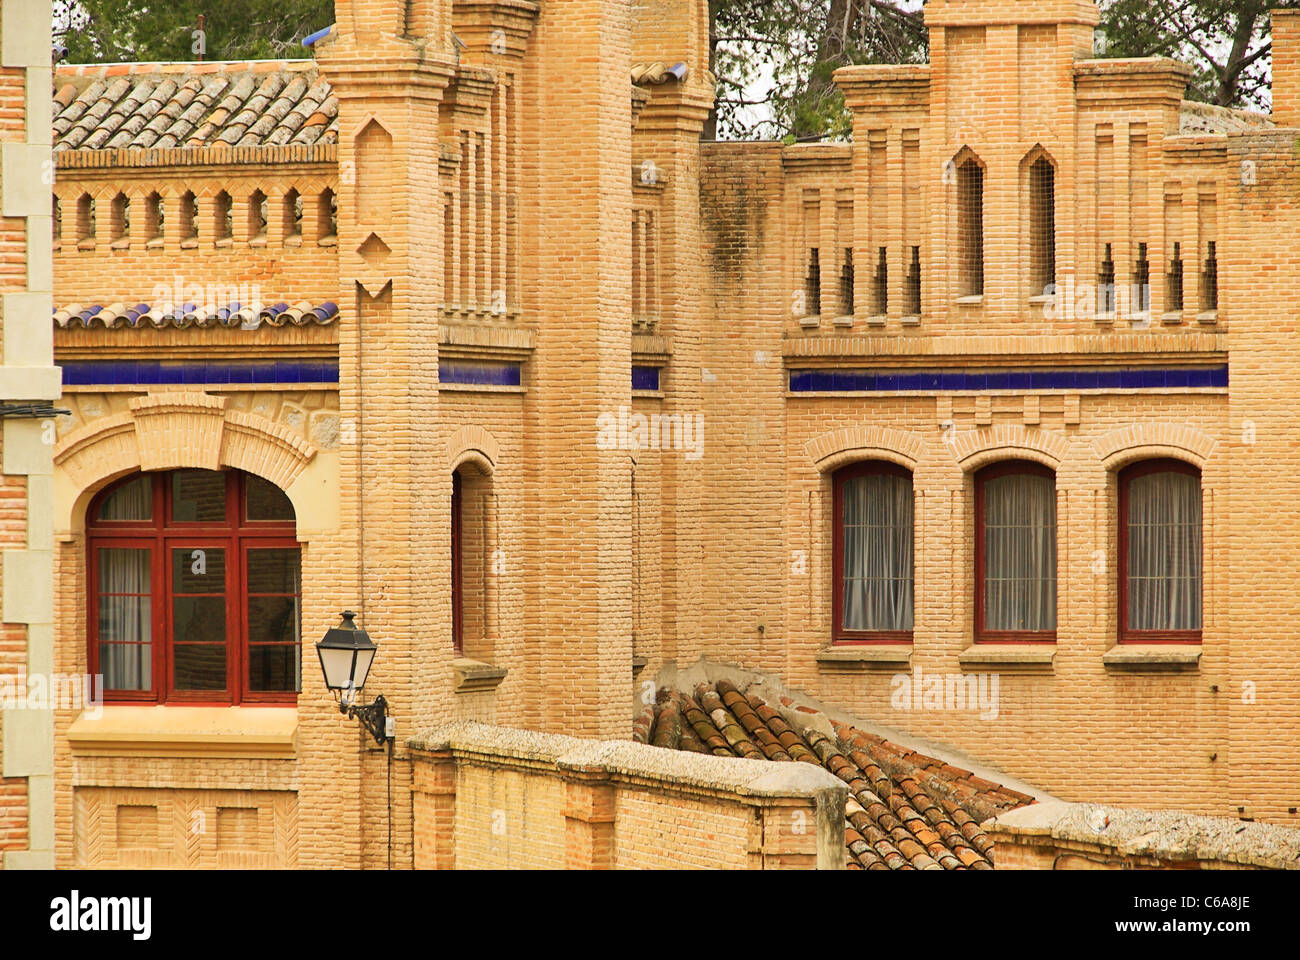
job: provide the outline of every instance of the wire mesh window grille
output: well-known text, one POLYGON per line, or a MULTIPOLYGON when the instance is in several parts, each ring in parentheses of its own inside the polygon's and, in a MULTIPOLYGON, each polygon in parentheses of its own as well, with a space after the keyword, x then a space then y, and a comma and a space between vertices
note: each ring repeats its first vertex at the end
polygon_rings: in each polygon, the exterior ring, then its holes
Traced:
POLYGON ((841 268, 840 287, 840 296, 842 311, 846 316, 854 313, 854 270, 853 247, 844 247, 844 257, 841 268))
POLYGON ((1133 301, 1136 312, 1142 313, 1150 311, 1150 265, 1148 253, 1148 247, 1146 243, 1138 243, 1138 256, 1134 271, 1134 290, 1133 301))
POLYGON ((1181 312, 1184 307, 1184 266, 1182 258, 1181 243, 1174 241, 1172 257, 1167 275, 1167 300, 1166 309, 1171 312, 1181 312))
POLYGON ((888 252, 887 247, 879 247, 873 282, 873 315, 878 316, 885 316, 888 311, 888 252))
POLYGON ((820 248, 809 248, 807 271, 805 278, 806 315, 813 316, 820 316, 821 309, 820 248))
POLYGON ((1055 239, 1055 193, 1054 168, 1048 158, 1040 156, 1032 165, 1029 172, 1030 204, 1029 238, 1031 251, 1030 268, 1033 295, 1051 295, 1054 291, 1056 262, 1055 239))
POLYGON ((959 251, 959 288, 961 296, 982 296, 984 292, 983 206, 984 170, 972 159, 968 159, 957 167, 957 220, 959 251))
POLYGON ((1097 310, 1099 314, 1109 315, 1116 313, 1116 289, 1115 264, 1113 259, 1112 244, 1108 243, 1104 245, 1104 254, 1098 273, 1098 283, 1097 310))
POLYGON ((906 311, 908 316, 919 316, 921 312, 921 277, 920 246, 911 246, 911 257, 906 279, 906 292, 907 296, 906 311))
POLYGON ((1215 241, 1207 241, 1207 254, 1202 273, 1202 292, 1201 296, 1202 308, 1206 311, 1218 311, 1218 272, 1217 245, 1215 241))

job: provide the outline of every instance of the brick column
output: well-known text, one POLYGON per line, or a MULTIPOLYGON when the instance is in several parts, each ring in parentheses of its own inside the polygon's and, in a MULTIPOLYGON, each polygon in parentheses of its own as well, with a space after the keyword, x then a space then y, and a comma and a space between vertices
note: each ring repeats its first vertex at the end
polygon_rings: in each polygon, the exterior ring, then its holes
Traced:
POLYGON ((415 869, 455 869, 455 831, 457 774, 455 762, 450 750, 430 753, 413 753, 413 826, 414 840, 413 865, 415 869))
POLYGON ((613 784, 601 778, 603 771, 586 774, 579 770, 565 778, 565 793, 563 813, 565 820, 565 868, 573 870, 613 869, 615 865, 615 788, 613 784))
POLYGON ((628 450, 598 448, 598 418, 629 404, 631 369, 631 173, 630 6, 594 0, 548 4, 537 25, 523 77, 524 180, 520 206, 525 255, 523 310, 537 330, 536 350, 527 375, 524 418, 530 492, 521 522, 526 524, 527 667, 530 722, 546 730, 589 736, 628 737, 631 725, 628 690, 631 673, 631 462, 628 450))
MULTIPOLYGON (((450 0, 339 0, 336 5, 337 32, 314 50, 339 102, 338 209, 340 412, 347 441, 340 448, 340 536, 323 548, 338 576, 317 592, 334 591, 338 604, 351 607, 380 648, 364 696, 385 695, 397 724, 391 859, 394 867, 410 865, 411 812, 405 739, 449 707, 453 650, 450 638, 450 478, 438 417, 438 311, 443 299, 442 230, 438 160, 439 104, 457 63, 447 50, 450 0)), ((336 711, 303 733, 303 833, 334 832, 329 842, 349 850, 348 866, 384 866, 389 859, 385 756, 379 750, 362 751, 353 724, 340 722, 336 711), (339 823, 339 804, 358 811, 356 823, 339 823)), ((318 636, 342 607, 337 607, 317 625, 303 619, 306 636, 318 636)), ((304 691, 313 714, 330 706, 304 691)))

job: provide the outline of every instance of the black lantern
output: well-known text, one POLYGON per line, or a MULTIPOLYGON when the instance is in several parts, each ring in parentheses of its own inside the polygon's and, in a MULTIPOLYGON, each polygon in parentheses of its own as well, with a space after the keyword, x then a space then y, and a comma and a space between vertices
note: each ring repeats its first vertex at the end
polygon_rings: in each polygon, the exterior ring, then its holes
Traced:
POLYGON ((371 705, 357 705, 355 701, 366 682, 377 648, 367 633, 354 624, 355 612, 344 611, 339 625, 327 631, 324 637, 316 646, 327 687, 339 702, 341 712, 360 720, 364 726, 381 745, 393 738, 385 699, 380 695, 371 705))

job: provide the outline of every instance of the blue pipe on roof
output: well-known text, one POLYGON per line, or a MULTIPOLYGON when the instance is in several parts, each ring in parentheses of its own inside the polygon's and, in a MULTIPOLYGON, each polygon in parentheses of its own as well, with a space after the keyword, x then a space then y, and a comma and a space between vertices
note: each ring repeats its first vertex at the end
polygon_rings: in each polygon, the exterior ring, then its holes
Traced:
POLYGON ((300 42, 303 47, 310 47, 320 40, 328 36, 333 29, 334 25, 330 25, 307 36, 300 42))

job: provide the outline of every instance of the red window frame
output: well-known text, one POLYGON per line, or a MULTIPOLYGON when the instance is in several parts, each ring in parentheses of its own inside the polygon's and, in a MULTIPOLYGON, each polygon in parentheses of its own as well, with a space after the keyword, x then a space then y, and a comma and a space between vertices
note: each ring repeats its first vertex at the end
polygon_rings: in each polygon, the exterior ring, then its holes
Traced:
POLYGON ((92 675, 101 673, 99 659, 99 549, 104 548, 150 549, 151 631, 151 689, 143 691, 103 691, 105 702, 168 703, 231 705, 296 705, 298 691, 252 691, 248 671, 250 667, 247 580, 247 557, 249 549, 301 549, 293 520, 246 520, 248 474, 232 470, 221 471, 225 479, 225 515, 222 521, 172 521, 172 478, 180 470, 132 474, 106 487, 93 498, 87 510, 87 661, 92 675), (174 655, 171 622, 173 568, 171 550, 184 548, 225 550, 226 646, 226 688, 220 691, 176 690, 173 677, 174 655), (151 521, 97 519, 104 500, 119 488, 142 477, 151 479, 151 521))
MULTIPOLYGON (((1051 480, 1054 497, 1056 492, 1056 472, 1050 468, 1034 461, 1012 460, 997 462, 978 471, 975 476, 975 508, 974 512, 975 534, 975 562, 974 566, 975 600, 975 641, 979 643, 1056 643, 1057 629, 1037 631, 986 630, 985 625, 986 585, 985 488, 987 482, 1007 475, 1026 474, 1042 476, 1051 480)), ((1059 580, 1058 576, 1058 622, 1059 626, 1059 580)), ((1059 551, 1057 557, 1059 573, 1059 551)))
MULTIPOLYGON (((864 461, 841 468, 833 475, 833 510, 834 514, 832 543, 833 561, 833 643, 837 645, 855 645, 913 643, 914 631, 867 631, 846 629, 843 624, 843 555, 844 545, 843 490, 848 481, 867 475, 892 475, 902 477, 913 485, 913 472, 900 465, 885 461, 864 461)), ((915 492, 913 487, 913 614, 915 618, 915 492)))
MULTIPOLYGON (((1118 477, 1118 604, 1118 641, 1122 643, 1175 644, 1201 644, 1204 630, 1129 630, 1128 619, 1129 486, 1133 480, 1152 473, 1174 472, 1194 476, 1200 484, 1203 472, 1191 463, 1171 458, 1138 461, 1120 471, 1118 477)), ((1204 619, 1204 504, 1202 499, 1201 529, 1202 533, 1201 584, 1202 609, 1201 614, 1203 628, 1204 619)))

